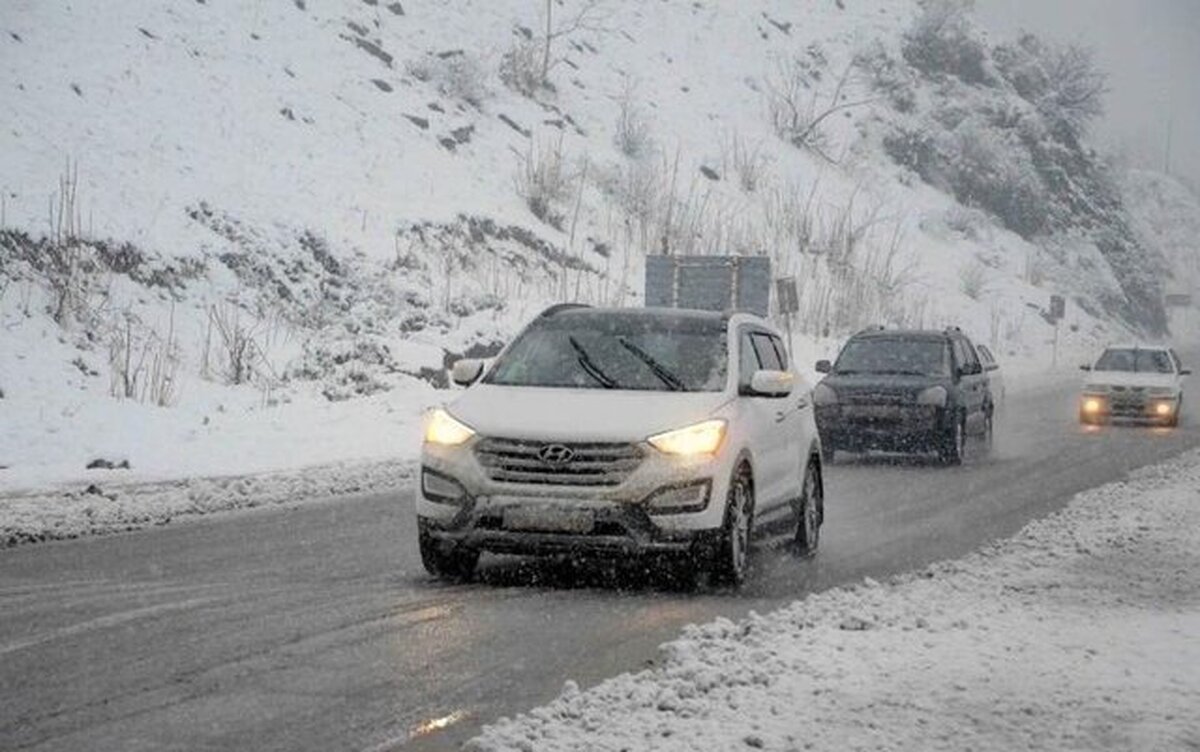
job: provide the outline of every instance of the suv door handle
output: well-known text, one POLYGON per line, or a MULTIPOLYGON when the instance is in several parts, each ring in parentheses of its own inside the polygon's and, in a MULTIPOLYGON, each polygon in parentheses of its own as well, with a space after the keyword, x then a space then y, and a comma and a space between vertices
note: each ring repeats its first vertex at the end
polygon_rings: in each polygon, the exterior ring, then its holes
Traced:
POLYGON ((786 417, 786 412, 782 411, 777 411, 775 418, 775 422, 783 422, 786 417))

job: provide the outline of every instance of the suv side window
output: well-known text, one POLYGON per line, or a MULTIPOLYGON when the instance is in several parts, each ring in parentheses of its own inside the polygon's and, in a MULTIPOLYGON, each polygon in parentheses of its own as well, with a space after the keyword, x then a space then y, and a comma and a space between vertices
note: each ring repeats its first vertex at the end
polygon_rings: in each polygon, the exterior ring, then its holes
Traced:
POLYGON ((1172 347, 1169 351, 1171 358, 1174 362, 1175 368, 1176 374, 1183 369, 1182 363, 1174 349, 1172 347))
POLYGON ((786 346, 779 337, 772 335, 770 339, 776 351, 781 366, 781 370, 788 370, 789 366, 789 360, 786 346))
POLYGON ((982 367, 973 347, 972 347, 968 340, 955 338, 954 342, 956 351, 956 357, 964 368, 967 373, 982 373, 982 367))
POLYGON ((755 332, 750 335, 761 368, 769 370, 784 370, 784 366, 773 342, 773 338, 767 334, 759 332, 755 332))

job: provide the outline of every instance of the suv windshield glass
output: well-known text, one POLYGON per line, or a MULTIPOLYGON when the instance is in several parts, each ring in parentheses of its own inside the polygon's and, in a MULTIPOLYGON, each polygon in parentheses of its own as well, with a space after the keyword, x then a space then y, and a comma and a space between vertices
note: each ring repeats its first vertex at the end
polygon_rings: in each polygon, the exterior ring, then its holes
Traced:
POLYGON ((864 373, 945 376, 950 375, 950 364, 949 349, 944 341, 923 338, 917 339, 871 337, 849 341, 840 354, 834 369, 836 374, 851 374, 864 373))
POLYGON ((572 313, 550 317, 535 323, 520 336, 498 361, 486 379, 486 383, 515 386, 594 388, 664 391, 720 391, 726 384, 726 323, 721 319, 636 315, 572 313))
POLYGON ((1097 362, 1094 370, 1099 371, 1164 373, 1172 373, 1173 369, 1170 357, 1167 351, 1159 350, 1128 348, 1106 350, 1097 362))

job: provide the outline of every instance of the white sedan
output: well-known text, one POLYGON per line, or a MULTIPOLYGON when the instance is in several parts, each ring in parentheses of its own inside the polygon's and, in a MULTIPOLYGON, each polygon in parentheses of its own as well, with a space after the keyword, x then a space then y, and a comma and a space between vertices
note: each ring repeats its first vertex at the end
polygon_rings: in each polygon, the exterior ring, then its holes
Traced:
POLYGON ((1176 353, 1170 347, 1134 345, 1108 347, 1093 364, 1080 367, 1089 372, 1082 389, 1079 414, 1081 422, 1087 424, 1103 423, 1115 418, 1150 420, 1170 427, 1178 424, 1183 396, 1183 380, 1191 371, 1183 367, 1176 353))

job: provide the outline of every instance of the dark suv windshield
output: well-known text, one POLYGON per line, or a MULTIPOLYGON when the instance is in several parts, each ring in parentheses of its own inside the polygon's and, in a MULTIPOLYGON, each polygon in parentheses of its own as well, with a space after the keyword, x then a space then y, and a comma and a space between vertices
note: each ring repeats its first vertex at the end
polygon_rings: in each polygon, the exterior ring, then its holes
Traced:
POLYGON ((843 349, 833 370, 838 374, 856 374, 860 373, 943 376, 949 375, 951 369, 949 348, 944 341, 933 339, 873 338, 850 340, 843 349))
POLYGON ((528 328, 500 358, 485 381, 492 384, 518 386, 590 388, 667 391, 720 391, 726 384, 726 326, 724 320, 663 316, 571 313, 543 319, 528 328))
POLYGON ((1113 348, 1105 351, 1094 367, 1096 371, 1172 373, 1173 369, 1169 354, 1163 350, 1140 349, 1130 348, 1113 348))

